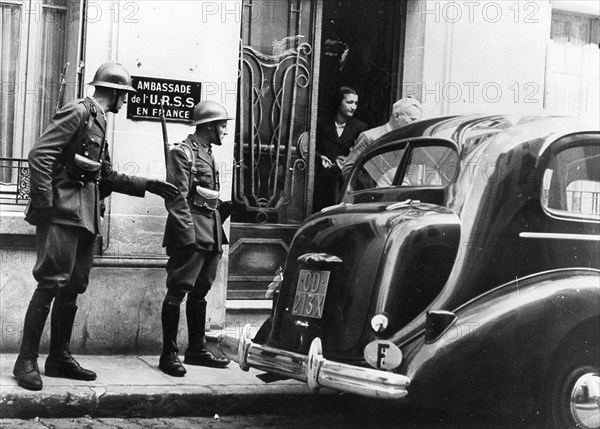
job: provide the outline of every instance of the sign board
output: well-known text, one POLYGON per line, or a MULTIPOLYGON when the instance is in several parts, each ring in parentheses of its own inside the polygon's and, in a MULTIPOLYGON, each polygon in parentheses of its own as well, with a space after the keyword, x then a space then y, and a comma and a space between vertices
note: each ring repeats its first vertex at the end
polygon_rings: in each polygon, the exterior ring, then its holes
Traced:
POLYGON ((161 100, 164 108, 164 114, 167 121, 182 122, 190 122, 194 106, 200 101, 201 91, 201 83, 195 82, 136 76, 132 76, 132 86, 138 92, 134 93, 130 93, 127 103, 127 119, 150 120, 161 119, 161 100))

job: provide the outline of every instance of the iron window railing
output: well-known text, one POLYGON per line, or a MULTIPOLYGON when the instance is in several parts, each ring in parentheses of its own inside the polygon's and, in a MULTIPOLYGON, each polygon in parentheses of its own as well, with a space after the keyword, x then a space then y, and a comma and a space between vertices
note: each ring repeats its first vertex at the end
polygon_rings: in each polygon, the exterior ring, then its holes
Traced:
POLYGON ((0 204, 8 204, 17 205, 26 204, 30 198, 30 171, 27 159, 11 158, 0 158, 0 204))

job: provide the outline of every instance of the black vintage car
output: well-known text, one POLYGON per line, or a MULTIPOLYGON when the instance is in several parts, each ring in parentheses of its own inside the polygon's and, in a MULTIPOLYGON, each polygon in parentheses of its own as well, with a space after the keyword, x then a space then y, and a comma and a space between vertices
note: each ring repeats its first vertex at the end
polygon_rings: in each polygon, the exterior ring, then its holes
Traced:
POLYGON ((255 335, 246 328, 240 338, 221 337, 219 348, 246 369, 250 367, 306 382, 313 388, 326 387, 372 397, 409 400, 429 406, 471 409, 478 406, 542 417, 542 427, 600 428, 600 133, 598 120, 566 117, 500 115, 439 118, 419 121, 389 133, 369 148, 357 162, 347 182, 342 202, 308 218, 295 234, 271 316, 255 335))

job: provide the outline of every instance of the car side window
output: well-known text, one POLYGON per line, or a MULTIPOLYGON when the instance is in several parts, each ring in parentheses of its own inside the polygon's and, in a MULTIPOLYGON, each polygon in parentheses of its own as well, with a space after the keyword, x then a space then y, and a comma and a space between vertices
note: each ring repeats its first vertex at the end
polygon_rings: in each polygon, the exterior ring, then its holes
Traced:
POLYGON ((543 208, 553 214, 567 217, 592 219, 598 221, 600 220, 600 145, 585 145, 576 147, 571 147, 557 153, 548 165, 543 175, 541 201, 543 208))
POLYGON ((450 148, 442 146, 428 146, 424 147, 418 147, 413 150, 411 154, 411 159, 402 181, 402 186, 424 187, 439 186, 445 186, 455 180, 458 172, 458 160, 455 151, 450 148))
POLYGON ((454 181, 458 172, 458 157, 454 149, 444 146, 418 146, 411 149, 407 167, 402 176, 399 176, 398 170, 408 149, 395 149, 382 153, 378 153, 367 159, 354 173, 350 180, 350 192, 355 191, 394 187, 426 187, 445 186, 454 181))
POLYGON ((355 191, 378 188, 389 187, 393 180, 404 155, 405 149, 403 148, 389 151, 373 156, 367 160, 362 165, 353 175, 350 182, 350 190, 355 191))

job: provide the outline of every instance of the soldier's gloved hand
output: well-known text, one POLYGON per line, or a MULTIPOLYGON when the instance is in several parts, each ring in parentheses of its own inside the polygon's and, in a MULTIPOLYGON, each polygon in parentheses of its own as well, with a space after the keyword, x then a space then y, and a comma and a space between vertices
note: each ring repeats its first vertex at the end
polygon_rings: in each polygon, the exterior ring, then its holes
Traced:
POLYGON ((231 212, 232 205, 231 201, 223 201, 219 200, 219 204, 217 208, 219 212, 221 220, 221 222, 225 222, 226 219, 230 216, 231 212))
POLYGON ((169 200, 175 198, 180 193, 177 187, 167 182, 153 179, 148 179, 146 183, 146 190, 151 193, 158 195, 165 199, 169 200))

